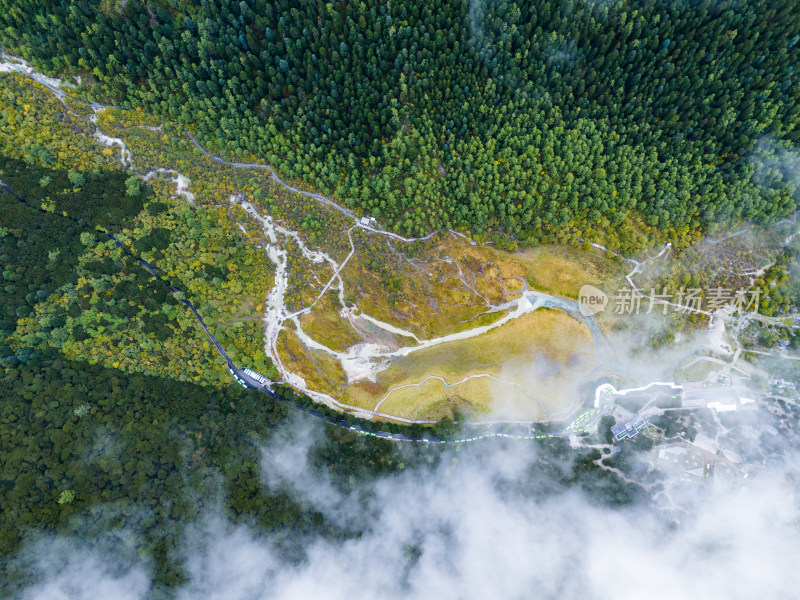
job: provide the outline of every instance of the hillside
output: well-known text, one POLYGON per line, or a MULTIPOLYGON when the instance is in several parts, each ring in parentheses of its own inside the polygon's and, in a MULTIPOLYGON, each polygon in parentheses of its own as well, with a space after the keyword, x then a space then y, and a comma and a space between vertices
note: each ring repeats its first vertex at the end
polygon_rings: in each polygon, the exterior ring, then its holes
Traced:
POLYGON ((347 205, 361 209, 406 235, 423 235, 437 228, 458 227, 499 236, 507 244, 602 238, 625 250, 657 238, 676 237, 744 219, 767 223, 792 212, 799 197, 787 166, 785 145, 798 142, 800 87, 795 69, 799 59, 800 4, 741 0, 663 2, 654 0, 566 1, 368 2, 329 3, 301 0, 184 3, 161 1, 37 3, 9 1, 0 13, 0 43, 48 73, 81 77, 86 95, 138 107, 194 127, 200 139, 215 151, 233 154, 252 153, 269 161, 286 177, 304 180, 347 205))

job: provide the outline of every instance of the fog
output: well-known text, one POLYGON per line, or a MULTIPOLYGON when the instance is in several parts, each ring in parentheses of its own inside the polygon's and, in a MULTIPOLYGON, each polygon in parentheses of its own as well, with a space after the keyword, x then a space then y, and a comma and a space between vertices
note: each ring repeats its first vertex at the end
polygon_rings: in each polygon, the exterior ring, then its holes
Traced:
MULTIPOLYGON (((218 600, 394 598, 557 598, 562 600, 609 597, 627 598, 794 598, 800 585, 797 487, 789 463, 761 473, 734 492, 722 496, 700 486, 687 490, 684 511, 663 513, 646 501, 614 510, 575 488, 560 488, 540 462, 536 442, 495 440, 445 448, 436 466, 413 467, 346 490, 316 468, 308 458, 323 437, 323 425, 299 417, 282 429, 263 450, 264 486, 292 491, 297 499, 322 512, 330 520, 360 533, 342 542, 313 536, 302 541, 306 559, 294 563, 282 558, 273 538, 244 525, 232 525, 218 509, 205 514, 187 535, 183 554, 189 581, 176 595, 182 600, 218 600)), ((148 563, 100 543, 90 552, 78 538, 45 538, 27 545, 24 555, 36 557, 24 567, 40 580, 23 594, 25 600, 111 598, 128 600, 147 598, 151 573, 148 563)))
POLYGON ((792 147, 789 142, 783 142, 766 136, 759 141, 751 157, 751 161, 755 167, 754 178, 757 183, 766 187, 775 188, 788 184, 788 194, 793 193, 800 185, 800 153, 792 147))
POLYGON ((109 552, 101 553, 88 549, 85 541, 77 538, 42 538, 31 544, 23 555, 27 560, 22 560, 23 567, 37 582, 24 592, 22 600, 54 600, 95 599, 138 600, 145 597, 150 585, 150 574, 146 564, 129 552, 121 551, 117 544, 105 543, 109 552))

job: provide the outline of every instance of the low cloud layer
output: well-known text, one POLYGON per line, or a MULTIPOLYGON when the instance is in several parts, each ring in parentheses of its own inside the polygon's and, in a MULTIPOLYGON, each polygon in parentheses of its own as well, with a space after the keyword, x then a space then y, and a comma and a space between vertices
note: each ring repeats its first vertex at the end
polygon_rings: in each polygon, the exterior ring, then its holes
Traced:
MULTIPOLYGON (((187 537, 185 563, 190 582, 177 593, 180 600, 348 599, 357 598, 556 598, 560 600, 603 598, 710 599, 794 598, 800 586, 797 488, 785 469, 764 472, 730 495, 717 495, 699 487, 678 519, 645 504, 614 511, 576 490, 546 495, 532 493, 551 485, 538 462, 535 443, 494 442, 447 449, 436 466, 405 470, 349 492, 342 491, 311 467, 308 458, 320 436, 320 426, 299 420, 277 436, 264 453, 265 486, 293 490, 299 498, 338 524, 346 523, 363 533, 343 542, 316 537, 305 541, 306 560, 296 563, 281 559, 272 540, 243 525, 233 525, 218 513, 207 515, 187 537)), ((41 581, 27 590, 25 600, 109 598, 131 600, 147 597, 149 572, 146 564, 135 561, 122 568, 117 557, 63 540, 39 542, 35 570, 41 581)))
POLYGON ((25 555, 34 559, 23 567, 34 582, 24 593, 21 600, 74 600, 78 599, 139 600, 145 598, 150 587, 150 574, 146 564, 132 554, 115 547, 111 553, 88 547, 84 540, 69 538, 46 538, 37 541, 25 555))

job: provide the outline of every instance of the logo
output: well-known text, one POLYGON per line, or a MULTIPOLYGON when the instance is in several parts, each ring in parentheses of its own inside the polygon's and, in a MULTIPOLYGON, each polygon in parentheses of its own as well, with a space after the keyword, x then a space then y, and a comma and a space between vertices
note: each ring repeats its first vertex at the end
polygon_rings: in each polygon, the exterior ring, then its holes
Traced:
POLYGON ((604 310, 608 303, 608 297, 604 292, 593 286, 589 285, 585 285, 580 288, 578 300, 580 312, 583 316, 592 316, 604 310))

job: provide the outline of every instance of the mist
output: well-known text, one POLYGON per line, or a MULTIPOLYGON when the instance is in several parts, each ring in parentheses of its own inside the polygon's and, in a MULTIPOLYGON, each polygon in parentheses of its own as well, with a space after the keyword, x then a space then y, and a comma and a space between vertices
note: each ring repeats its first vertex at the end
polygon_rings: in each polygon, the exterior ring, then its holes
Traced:
POLYGON ((117 532, 114 540, 105 539, 99 544, 91 544, 80 537, 43 537, 27 545, 17 558, 18 568, 25 571, 34 582, 22 595, 22 600, 69 600, 86 598, 124 600, 138 600, 146 597, 150 586, 150 570, 147 564, 133 553, 125 549, 121 541, 130 536, 128 532, 117 532))
MULTIPOLYGON (((566 600, 614 596, 618 598, 793 598, 800 583, 797 484, 791 467, 798 454, 787 442, 787 461, 763 471, 730 494, 715 494, 708 485, 685 489, 680 511, 660 511, 647 499, 622 507, 612 508, 599 496, 562 483, 556 474, 566 465, 557 465, 532 442, 496 440, 432 450, 433 462, 356 484, 338 483, 312 458, 324 435, 323 425, 299 417, 279 431, 262 451, 263 486, 292 491, 297 499, 354 532, 343 541, 313 535, 301 540, 304 558, 292 561, 282 556, 276 537, 244 524, 232 524, 218 508, 208 511, 187 534, 182 551, 188 582, 177 590, 179 600, 221 600, 387 598, 555 598, 566 600)), ((150 565, 97 542, 90 546, 76 538, 60 537, 41 540, 25 547, 22 567, 39 581, 25 590, 24 600, 103 598, 140 599, 149 598, 150 565)))

